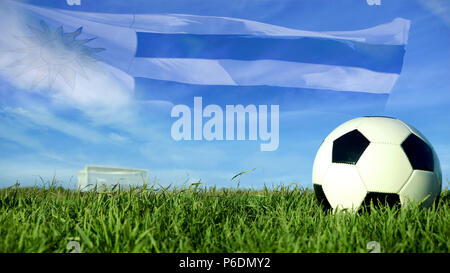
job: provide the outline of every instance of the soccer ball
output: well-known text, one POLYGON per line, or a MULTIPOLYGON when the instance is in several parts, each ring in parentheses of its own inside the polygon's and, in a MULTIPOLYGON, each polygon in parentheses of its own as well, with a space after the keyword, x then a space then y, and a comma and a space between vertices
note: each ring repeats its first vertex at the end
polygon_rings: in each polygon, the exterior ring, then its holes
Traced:
POLYGON ((442 182, 442 175, 439 160, 429 141, 415 128, 395 118, 375 116, 377 117, 361 117, 345 122, 329 134, 322 143, 316 155, 313 167, 312 181, 316 197, 325 207, 335 210, 348 210, 355 211, 371 203, 386 202, 390 205, 399 204, 404 207, 413 202, 419 202, 424 207, 430 207, 441 192, 442 182))

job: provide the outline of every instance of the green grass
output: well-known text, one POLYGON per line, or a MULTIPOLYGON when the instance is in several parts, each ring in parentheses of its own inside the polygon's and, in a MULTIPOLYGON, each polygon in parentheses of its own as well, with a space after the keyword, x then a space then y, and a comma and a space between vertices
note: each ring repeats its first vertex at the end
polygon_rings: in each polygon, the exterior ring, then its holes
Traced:
POLYGON ((0 252, 70 252, 65 248, 71 240, 79 241, 81 252, 369 252, 366 245, 371 241, 379 242, 382 252, 450 252, 450 194, 448 189, 443 191, 438 206, 426 210, 416 206, 398 210, 383 207, 359 214, 324 212, 317 203, 312 190, 295 186, 258 190, 202 188, 196 185, 189 188, 158 189, 153 188, 124 190, 116 189, 81 192, 52 186, 44 188, 35 187, 29 188, 12 187, 0 190, 0 252))

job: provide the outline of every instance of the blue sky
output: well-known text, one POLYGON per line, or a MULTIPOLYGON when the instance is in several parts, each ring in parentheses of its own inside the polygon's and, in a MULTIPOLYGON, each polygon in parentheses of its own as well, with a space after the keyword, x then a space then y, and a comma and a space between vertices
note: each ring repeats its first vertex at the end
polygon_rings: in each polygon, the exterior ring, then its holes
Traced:
MULTIPOLYGON (((121 166, 148 169, 152 180, 164 184, 181 184, 187 180, 194 182, 199 179, 208 185, 235 186, 230 180, 237 172, 257 168, 254 172, 241 176, 241 186, 258 187, 264 184, 288 184, 295 182, 305 186, 310 185, 312 167, 315 154, 323 138, 342 122, 361 115, 385 115, 397 117, 419 129, 432 143, 440 159, 444 180, 449 177, 450 171, 450 87, 449 73, 450 69, 450 4, 446 1, 381 0, 381 6, 369 6, 364 0, 346 1, 319 0, 309 1, 169 1, 93 1, 81 0, 81 6, 70 6, 62 1, 27 1, 31 4, 77 11, 121 13, 174 13, 234 17, 297 29, 316 31, 358 30, 389 22, 398 17, 410 20, 411 25, 402 71, 383 110, 360 110, 347 113, 309 109, 301 109, 295 112, 281 112, 280 117, 280 146, 275 152, 260 152, 259 143, 251 141, 175 142, 170 138, 170 127, 173 121, 170 117, 171 104, 140 101, 137 107, 130 107, 130 97, 126 96, 120 83, 113 86, 104 75, 97 75, 95 83, 98 88, 95 94, 58 93, 29 90, 18 83, 4 78, 0 79, 0 187, 11 186, 17 179, 23 185, 32 185, 40 180, 40 176, 45 180, 51 179, 53 175, 65 185, 76 186, 76 172, 88 164, 121 166)), ((0 25, 13 25, 19 18, 1 16, 0 25)), ((8 37, 0 38, 0 43, 9 43, 8 37)))

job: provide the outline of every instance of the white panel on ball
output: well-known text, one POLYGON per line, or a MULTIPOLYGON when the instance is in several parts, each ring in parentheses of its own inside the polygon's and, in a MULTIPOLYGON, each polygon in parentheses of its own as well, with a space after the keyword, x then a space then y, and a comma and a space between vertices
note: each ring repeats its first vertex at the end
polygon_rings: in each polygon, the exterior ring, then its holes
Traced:
POLYGON ((322 185, 323 178, 325 175, 326 171, 331 164, 332 160, 332 151, 333 143, 331 142, 324 142, 320 147, 315 158, 313 166, 313 170, 312 179, 314 184, 322 185))
POLYGON ((357 128, 359 124, 363 121, 364 118, 356 118, 346 122, 339 126, 335 129, 325 138, 324 142, 332 142, 346 133, 351 131, 357 128))
POLYGON ((337 210, 344 209, 357 210, 366 195, 367 191, 359 175, 355 165, 345 164, 337 164, 333 163, 327 171, 323 181, 323 189, 328 201, 333 208, 337 210))
POLYGON ((411 133, 408 127, 407 127, 399 120, 391 118, 381 117, 374 117, 372 118, 368 117, 359 124, 358 129, 370 142, 382 143, 391 144, 401 144, 409 135, 411 133))
POLYGON ((411 174, 412 168, 407 157, 403 151, 400 145, 391 145, 375 143, 371 143, 364 152, 356 165, 361 176, 362 180, 368 191, 372 192, 387 193, 398 193, 408 179, 411 174))
POLYGON ((420 202, 424 200, 422 206, 426 207, 430 207, 437 196, 440 192, 440 188, 438 187, 438 183, 436 183, 436 177, 433 172, 418 170, 414 170, 411 176, 403 188, 399 192, 401 203, 406 206, 410 202, 420 202))

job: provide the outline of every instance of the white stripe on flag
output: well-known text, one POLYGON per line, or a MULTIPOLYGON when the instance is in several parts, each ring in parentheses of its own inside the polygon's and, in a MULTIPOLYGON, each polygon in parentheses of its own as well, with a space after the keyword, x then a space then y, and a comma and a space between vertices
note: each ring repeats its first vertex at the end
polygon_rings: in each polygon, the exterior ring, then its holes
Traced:
POLYGON ((215 34, 244 34, 266 36, 295 36, 340 39, 387 45, 402 45, 407 44, 409 24, 408 20, 398 18, 389 23, 363 30, 351 31, 316 32, 293 29, 242 19, 221 17, 174 14, 165 15, 155 14, 111 14, 78 12, 48 8, 43 8, 11 1, 16 6, 30 11, 56 26, 63 25, 65 31, 73 31, 82 25, 85 37, 97 36, 95 40, 89 42, 89 47, 103 47, 107 50, 95 54, 108 65, 119 69, 113 71, 117 78, 123 78, 127 86, 132 86, 128 73, 133 76, 195 84, 232 85, 266 85, 375 93, 389 93, 398 77, 398 74, 376 72, 361 68, 316 64, 310 64, 271 60, 261 60, 255 61, 160 58, 135 58, 137 43, 136 31, 166 33, 215 34))
POLYGON ((135 77, 142 77, 160 80, 173 81, 191 84, 214 85, 237 85, 225 69, 219 62, 219 60, 201 59, 161 58, 135 58, 130 68, 129 74, 135 77))
MULTIPOLYGON (((101 13, 79 12, 64 10, 56 10, 58 13, 88 21, 117 26, 132 28, 139 32, 172 33, 209 34, 228 34, 251 35, 309 37, 336 39, 342 39, 375 44, 398 45, 403 45, 407 43, 410 21, 402 18, 396 18, 391 22, 366 29, 351 31, 330 31, 320 32, 300 30, 249 20, 229 17, 207 16, 180 14, 113 14, 101 13)), ((39 8, 30 6, 30 9, 41 9, 39 8)))
POLYGON ((366 29, 354 31, 324 32, 309 31, 294 29, 243 19, 226 17, 206 16, 179 14, 157 15, 159 14, 136 14, 134 21, 131 27, 141 32, 170 33, 209 34, 229 34, 250 35, 275 36, 311 37, 316 38, 341 39, 374 44, 397 45, 406 45, 408 38, 408 33, 410 25, 410 21, 402 18, 396 18, 391 22, 366 29))
POLYGON ((276 60, 262 60, 252 61, 230 60, 191 59, 175 58, 135 58, 128 73, 135 77, 141 77, 192 84, 213 85, 240 85, 244 86, 263 85, 331 90, 376 93, 389 93, 400 74, 376 72, 362 68, 280 61, 276 60))

